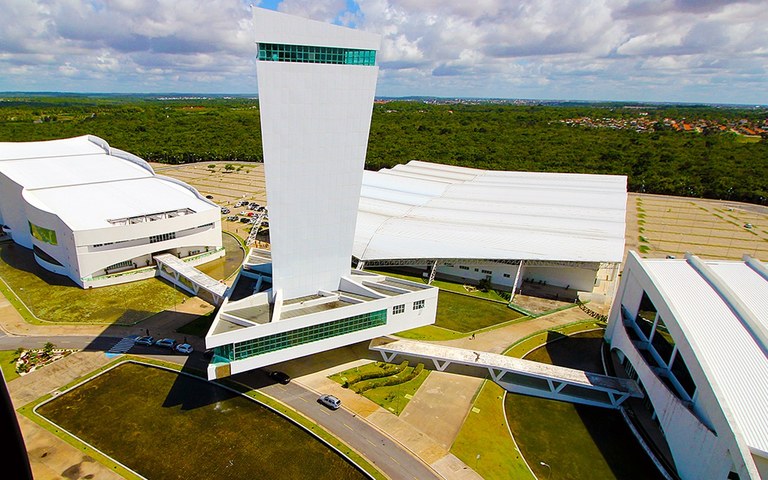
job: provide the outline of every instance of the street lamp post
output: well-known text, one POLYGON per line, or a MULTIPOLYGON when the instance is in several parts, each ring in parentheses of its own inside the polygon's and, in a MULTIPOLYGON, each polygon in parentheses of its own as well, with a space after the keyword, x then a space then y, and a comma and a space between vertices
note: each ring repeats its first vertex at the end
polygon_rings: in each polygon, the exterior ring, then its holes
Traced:
POLYGON ((547 467, 548 471, 548 474, 547 479, 550 479, 551 477, 551 466, 545 462, 544 461, 540 461, 540 465, 547 467))

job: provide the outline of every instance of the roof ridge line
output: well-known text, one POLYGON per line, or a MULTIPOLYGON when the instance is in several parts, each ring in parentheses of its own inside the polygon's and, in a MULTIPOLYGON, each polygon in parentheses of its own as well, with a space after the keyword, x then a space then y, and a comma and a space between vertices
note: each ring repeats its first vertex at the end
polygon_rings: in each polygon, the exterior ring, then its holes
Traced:
MULTIPOLYGON (((716 274, 714 270, 698 257, 690 253, 686 253, 685 258, 687 262, 717 293, 733 312, 753 338, 766 357, 768 358, 768 328, 766 328, 749 308, 723 280, 716 274)), ((747 262, 746 262, 750 268, 754 268, 747 262)))

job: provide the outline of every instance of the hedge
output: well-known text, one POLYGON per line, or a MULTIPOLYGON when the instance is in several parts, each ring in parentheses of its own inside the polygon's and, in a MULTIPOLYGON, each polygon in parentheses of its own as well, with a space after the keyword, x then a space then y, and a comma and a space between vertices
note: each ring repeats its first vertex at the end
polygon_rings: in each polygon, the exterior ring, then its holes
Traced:
POLYGON ((353 374, 348 376, 343 385, 343 387, 347 388, 356 383, 371 379, 386 377, 393 375, 396 375, 405 370, 408 366, 408 362, 407 360, 398 365, 395 365, 387 363, 383 363, 377 364, 382 371, 370 371, 360 374, 353 374))
POLYGON ((424 365, 420 362, 412 371, 406 374, 402 374, 402 371, 396 374, 382 378, 375 378, 365 381, 356 382, 355 384, 350 384, 350 388, 357 393, 362 393, 368 390, 375 388, 387 386, 391 386, 405 383, 415 378, 423 371, 424 365))

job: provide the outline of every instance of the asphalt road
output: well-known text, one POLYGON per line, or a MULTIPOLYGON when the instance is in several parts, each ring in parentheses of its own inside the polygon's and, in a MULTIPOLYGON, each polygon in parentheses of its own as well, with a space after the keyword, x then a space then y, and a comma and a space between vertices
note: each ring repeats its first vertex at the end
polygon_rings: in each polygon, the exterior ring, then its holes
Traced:
POLYGON ((286 385, 275 384, 259 388, 262 392, 293 408, 313 420, 361 454, 389 477, 395 479, 412 479, 416 480, 441 479, 432 469, 423 463, 411 453, 372 426, 368 422, 342 407, 337 410, 331 410, 317 402, 318 394, 292 382, 286 385))

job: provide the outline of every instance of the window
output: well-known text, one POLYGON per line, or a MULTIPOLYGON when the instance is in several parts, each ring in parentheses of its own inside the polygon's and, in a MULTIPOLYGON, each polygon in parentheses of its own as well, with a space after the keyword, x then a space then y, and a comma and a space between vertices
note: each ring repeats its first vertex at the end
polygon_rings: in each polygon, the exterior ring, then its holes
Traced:
POLYGON ((425 300, 418 300, 413 303, 413 310, 423 309, 425 305, 425 300))
POLYGON ((57 245, 57 236, 55 230, 50 229, 38 226, 29 222, 30 232, 34 238, 42 242, 47 243, 51 245, 57 245))
POLYGON ((380 310, 326 323, 308 326, 285 332, 269 335, 263 337, 214 348, 214 354, 218 360, 226 360, 231 361, 244 359, 263 354, 350 333, 386 324, 387 317, 386 310, 380 310))
POLYGON ((294 45, 263 43, 259 43, 258 60, 263 61, 268 61, 302 63, 315 63, 371 66, 375 65, 376 51, 333 47, 326 47, 303 45, 294 45))
POLYGON ((132 266, 134 265, 133 261, 129 260, 127 261, 123 261, 109 266, 105 268, 105 272, 106 271, 119 268, 132 266))
POLYGON ((508 273, 504 273, 503 276, 505 278, 510 278, 510 274, 508 273))
POLYGON ((167 233, 158 235, 150 236, 150 243, 156 243, 176 238, 176 233, 174 232, 170 232, 172 233, 167 233))
POLYGON ((405 304, 400 304, 402 305, 395 305, 393 308, 393 315, 400 314, 404 313, 405 309, 405 304))
POLYGON ((657 311, 655 307, 649 298, 646 292, 643 292, 643 295, 635 321, 641 331, 645 336, 646 339, 650 339, 654 321, 656 317, 657 311))
POLYGON ((489 270, 484 270, 484 269, 480 271, 484 274, 488 274, 491 275, 493 272, 489 270))
POLYGON ((696 386, 690 373, 682 357, 678 352, 671 366, 671 372, 690 398, 693 398, 696 388, 696 386))
POLYGON ((675 344, 675 342, 661 317, 659 315, 651 342, 657 354, 661 357, 665 364, 669 364, 675 344))
POLYGON ((469 267, 467 266, 459 266, 459 269, 465 270, 469 270, 469 267))
POLYGON ((477 272, 480 270, 478 268, 474 268, 474 271, 477 272))

